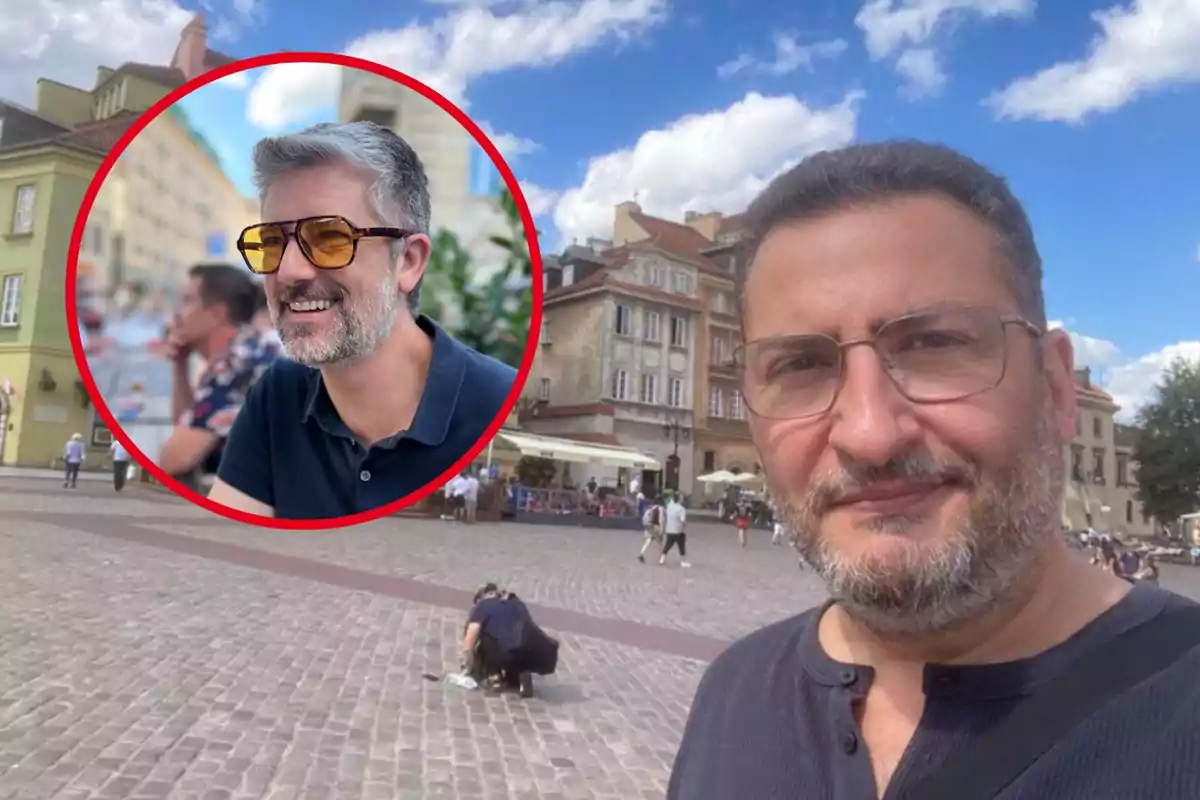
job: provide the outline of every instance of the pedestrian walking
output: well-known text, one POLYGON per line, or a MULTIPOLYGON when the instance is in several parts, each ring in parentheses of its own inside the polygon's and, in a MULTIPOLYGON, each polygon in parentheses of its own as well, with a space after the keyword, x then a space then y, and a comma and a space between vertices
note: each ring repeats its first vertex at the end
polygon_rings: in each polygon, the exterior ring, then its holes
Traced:
POLYGON ((111 448, 114 490, 119 493, 123 488, 127 480, 130 467, 131 457, 119 440, 114 439, 111 448))
POLYGON ((65 472, 63 488, 77 488, 77 483, 79 471, 85 459, 84 447, 82 434, 76 432, 67 443, 64 450, 65 472))
POLYGON ((637 559, 640 563, 645 563, 645 555, 653 543, 661 544, 663 540, 663 532, 665 511, 660 498, 654 498, 648 505, 642 516, 644 535, 644 540, 637 559))
POLYGON ((664 512, 665 521, 664 523, 665 541, 659 562, 660 565, 665 565, 667 556, 673 547, 677 547, 681 558, 680 566, 689 569, 691 565, 687 559, 686 538, 686 523, 687 519, 686 510, 676 495, 672 494, 668 496, 664 512))

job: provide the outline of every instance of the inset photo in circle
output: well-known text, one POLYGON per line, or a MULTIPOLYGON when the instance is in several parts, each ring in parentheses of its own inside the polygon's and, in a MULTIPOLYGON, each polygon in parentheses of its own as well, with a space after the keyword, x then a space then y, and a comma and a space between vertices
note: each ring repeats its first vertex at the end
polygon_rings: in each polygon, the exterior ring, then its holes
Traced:
POLYGON ((531 329, 540 319, 541 270, 532 218, 513 176, 482 130, 439 95, 408 77, 357 59, 329 55, 337 63, 303 62, 282 53, 241 62, 175 91, 132 127, 96 175, 76 228, 78 247, 68 271, 68 314, 78 326, 80 371, 102 424, 150 477, 211 510, 242 521, 279 527, 332 527, 374 519, 412 504, 467 469, 512 413, 533 356, 531 329), (248 114, 247 94, 269 86, 269 72, 288 69, 337 76, 337 106, 312 109, 302 121, 276 125, 248 114), (248 89, 231 93, 231 81, 248 89))

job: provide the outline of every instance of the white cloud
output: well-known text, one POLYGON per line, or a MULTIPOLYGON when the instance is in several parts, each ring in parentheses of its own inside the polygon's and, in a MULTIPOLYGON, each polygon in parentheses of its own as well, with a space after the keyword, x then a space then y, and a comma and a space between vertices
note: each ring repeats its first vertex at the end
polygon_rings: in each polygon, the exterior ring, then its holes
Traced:
MULTIPOLYGON (((1138 357, 1129 357, 1113 342, 1083 335, 1067 330, 1075 347, 1076 368, 1090 367, 1093 372, 1093 380, 1113 396, 1114 400, 1121 408, 1117 416, 1119 422, 1128 423, 1134 420, 1139 409, 1154 397, 1154 391, 1165 369, 1177 358, 1200 361, 1200 340, 1178 342, 1151 353, 1138 357)), ((1062 321, 1049 322, 1050 328, 1064 328, 1062 321)))
POLYGON ((896 70, 905 79, 904 93, 908 98, 915 99, 935 95, 943 89, 947 80, 935 50, 931 48, 913 48, 903 51, 896 60, 896 70))
POLYGON ((780 76, 792 73, 800 69, 811 70, 816 60, 834 58, 844 53, 848 46, 846 40, 836 39, 806 44, 801 44, 795 33, 779 31, 773 34, 774 52, 770 60, 761 60, 749 54, 744 53, 718 67, 718 76, 723 78, 747 71, 757 72, 775 76, 780 76))
POLYGON ((852 92, 836 105, 816 109, 791 96, 765 96, 752 92, 726 109, 682 117, 660 129, 646 132, 630 147, 590 159, 582 184, 563 193, 554 210, 555 224, 564 241, 611 235, 614 206, 638 194, 640 204, 647 213, 680 220, 686 210, 739 212, 772 177, 810 153, 843 145, 854 138, 860 92, 852 92))
POLYGON ((240 71, 242 72, 233 73, 218 80, 214 81, 212 85, 235 90, 243 90, 248 88, 250 80, 249 75, 249 71, 240 71))
POLYGON ((0 18, 0 96, 33 106, 37 78, 42 77, 89 89, 94 85, 97 66, 117 67, 130 60, 164 65, 170 61, 182 30, 193 14, 171 0, 4 0, 0 18))
POLYGON ((939 90, 947 82, 934 49, 940 34, 945 34, 956 25, 972 17, 987 20, 1027 18, 1033 14, 1036 0, 867 0, 856 15, 855 24, 864 34, 866 47, 871 58, 877 61, 896 57, 896 68, 907 82, 903 92, 910 97, 926 96, 939 90))
POLYGON ((1111 112, 1145 93, 1168 86, 1200 81, 1200 0, 1135 0, 1127 5, 1115 6, 1094 13, 1092 17, 1101 29, 1092 41, 1086 58, 1058 63, 1033 75, 1021 78, 988 99, 988 103, 999 117, 1078 123, 1091 114, 1111 112))
POLYGON ((549 212, 559 197, 558 193, 527 181, 520 181, 521 189, 529 206, 531 215, 537 217, 549 212))
MULTIPOLYGON (((626 41, 666 18, 666 0, 553 0, 549 2, 523 4, 506 14, 486 5, 453 6, 453 10, 431 23, 412 22, 404 28, 371 32, 350 43, 344 52, 389 66, 417 78, 463 107, 468 83, 483 75, 519 68, 551 66, 604 43, 626 41)), ((269 68, 251 92, 248 117, 255 123, 273 129, 336 102, 337 70, 303 69, 304 65, 281 65, 269 68)))
POLYGON ((533 140, 508 133, 496 132, 488 123, 480 123, 480 126, 491 141, 510 164, 521 156, 539 151, 541 146, 533 140))

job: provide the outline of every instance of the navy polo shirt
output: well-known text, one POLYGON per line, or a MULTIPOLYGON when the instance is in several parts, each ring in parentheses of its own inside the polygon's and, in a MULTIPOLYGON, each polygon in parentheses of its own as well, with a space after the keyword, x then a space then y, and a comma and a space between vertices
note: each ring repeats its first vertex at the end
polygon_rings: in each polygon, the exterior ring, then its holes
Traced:
POLYGON ((324 386, 320 370, 279 358, 253 386, 231 430, 217 475, 222 481, 273 508, 276 517, 288 519, 334 518, 375 509, 397 500, 432 482, 468 452, 482 437, 499 414, 516 380, 517 370, 464 345, 423 315, 416 322, 434 341, 426 386, 410 428, 368 446, 358 441, 339 416, 324 386))
MULTIPOLYGON (((836 662, 825 653, 816 636, 823 607, 758 631, 732 645, 710 665, 698 688, 668 786, 667 800, 876 800, 874 772, 853 709, 867 694, 874 672, 866 666, 836 662)), ((1000 795, 1003 800, 1089 800, 1103 798, 1200 798, 1200 647, 1155 676, 1117 696, 1071 732, 1000 795)), ((1032 658, 1007 663, 963 666, 927 665, 925 669, 925 708, 917 729, 886 789, 884 800, 915 800, 913 786, 967 749, 985 731, 1007 716, 1023 697, 1110 638, 1149 621, 1170 605, 1192 603, 1177 595, 1140 583, 1120 602, 1066 641, 1032 658)))

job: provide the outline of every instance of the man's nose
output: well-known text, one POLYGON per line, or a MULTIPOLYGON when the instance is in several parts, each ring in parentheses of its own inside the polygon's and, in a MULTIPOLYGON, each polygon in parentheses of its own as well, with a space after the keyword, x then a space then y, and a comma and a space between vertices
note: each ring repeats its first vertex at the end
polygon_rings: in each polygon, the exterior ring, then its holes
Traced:
POLYGON ((872 465, 883 465, 910 449, 920 436, 920 426, 912 412, 912 405, 885 371, 885 365, 872 347, 857 346, 848 349, 844 357, 842 386, 831 412, 830 446, 857 462, 872 465))
POLYGON ((316 269, 303 254, 298 240, 295 236, 288 238, 279 267, 275 274, 276 279, 284 284, 289 285, 304 281, 311 280, 315 275, 316 269))

